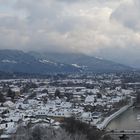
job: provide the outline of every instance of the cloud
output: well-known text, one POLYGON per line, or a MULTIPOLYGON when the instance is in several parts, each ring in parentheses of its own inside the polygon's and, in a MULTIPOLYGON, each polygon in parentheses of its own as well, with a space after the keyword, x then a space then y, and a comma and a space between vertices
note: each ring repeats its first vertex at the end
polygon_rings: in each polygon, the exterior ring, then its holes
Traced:
POLYGON ((0 48, 9 48, 27 50, 59 51, 60 52, 80 52, 92 55, 92 54, 100 56, 111 59, 118 60, 117 56, 121 57, 124 56, 128 59, 128 53, 136 57, 138 52, 140 52, 140 31, 140 20, 140 4, 139 0, 98 0, 46 0, 13 0, 12 2, 9 0, 0 0, 1 5, 0 8, 0 48))
MULTIPOLYGON (((4 35, 7 33, 7 30, 9 30, 9 35, 11 34, 13 42, 17 42, 17 37, 18 35, 19 44, 17 45, 11 43, 11 48, 21 47, 24 49, 39 49, 37 48, 44 49, 49 49, 53 50, 52 45, 56 51, 55 46, 63 50, 75 51, 76 49, 78 52, 81 46, 81 52, 83 47, 93 46, 93 41, 86 44, 86 41, 91 41, 92 35, 94 32, 90 30, 94 30, 98 24, 103 19, 98 19, 98 16, 107 16, 99 14, 100 8, 92 6, 95 4, 89 1, 85 2, 81 0, 73 1, 70 2, 62 0, 48 0, 47 2, 44 0, 39 1, 37 0, 17 0, 13 8, 15 11, 11 16, 11 13, 7 13, 7 16, 0 16, 0 24, 2 32, 6 32, 4 35), (27 38, 25 42, 24 40, 23 38, 27 38), (86 37, 89 35, 90 39, 86 37), (21 35, 21 40, 19 39, 21 35), (21 41, 21 45, 20 42, 21 41)), ((111 10, 105 7, 102 12, 106 12, 106 10, 111 10)), ((9 39, 8 37, 4 36, 3 37, 9 39)), ((1 43, 5 45, 5 42, 1 43)))
POLYGON ((138 0, 130 0, 126 1, 127 2, 121 4, 112 14, 111 18, 117 21, 118 22, 119 22, 125 26, 136 31, 136 32, 138 31, 139 33, 140 29, 140 1, 138 0))

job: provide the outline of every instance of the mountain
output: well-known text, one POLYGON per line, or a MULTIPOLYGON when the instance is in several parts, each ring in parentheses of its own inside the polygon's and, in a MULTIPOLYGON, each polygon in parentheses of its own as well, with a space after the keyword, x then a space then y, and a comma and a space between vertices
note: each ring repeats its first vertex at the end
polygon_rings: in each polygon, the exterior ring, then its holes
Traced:
POLYGON ((89 56, 82 54, 70 54, 64 53, 66 54, 56 53, 44 53, 30 52, 30 56, 31 55, 39 59, 48 59, 48 60, 57 62, 61 63, 68 64, 77 68, 81 68, 83 72, 114 72, 129 71, 133 70, 133 68, 117 63, 110 61, 95 57, 91 56, 89 56))
POLYGON ((66 64, 57 63, 52 61, 40 59, 37 59, 37 58, 33 56, 28 53, 22 52, 24 51, 12 50, 0 50, 0 69, 1 71, 10 72, 17 72, 28 73, 33 74, 31 73, 46 74, 53 73, 72 72, 78 72, 81 70, 79 69, 78 69, 73 66, 66 64))
POLYGON ((127 71, 132 70, 132 68, 120 64, 105 60, 81 54, 69 54, 49 53, 44 53, 30 52, 26 53, 22 51, 16 50, 0 50, 0 71, 8 72, 9 73, 13 73, 18 72, 32 74, 42 74, 59 73, 63 73, 92 72, 112 72, 127 71))

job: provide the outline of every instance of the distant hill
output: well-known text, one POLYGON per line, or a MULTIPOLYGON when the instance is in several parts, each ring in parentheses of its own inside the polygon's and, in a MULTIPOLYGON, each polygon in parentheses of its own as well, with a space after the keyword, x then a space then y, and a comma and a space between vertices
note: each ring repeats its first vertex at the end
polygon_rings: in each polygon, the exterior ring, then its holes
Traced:
POLYGON ((77 68, 81 68, 83 72, 113 72, 130 71, 134 68, 127 66, 117 63, 111 61, 105 60, 104 59, 91 56, 89 56, 82 54, 68 54, 52 53, 44 53, 30 52, 30 56, 31 55, 39 59, 46 59, 52 61, 58 62, 61 63, 68 64, 77 68))
POLYGON ((1 71, 10 72, 17 72, 28 73, 33 74, 31 73, 46 74, 52 73, 73 72, 78 72, 81 70, 79 69, 78 69, 73 66, 67 64, 63 64, 54 62, 47 60, 39 59, 33 56, 28 53, 22 52, 23 51, 11 50, 0 50, 0 69, 1 71))
POLYGON ((18 72, 32 74, 44 74, 59 73, 63 73, 92 72, 113 72, 128 71, 132 70, 132 68, 120 64, 105 60, 93 57, 88 56, 81 54, 69 54, 49 53, 42 53, 32 52, 26 53, 22 51, 14 50, 0 50, 0 71, 2 71, 10 73, 18 72))

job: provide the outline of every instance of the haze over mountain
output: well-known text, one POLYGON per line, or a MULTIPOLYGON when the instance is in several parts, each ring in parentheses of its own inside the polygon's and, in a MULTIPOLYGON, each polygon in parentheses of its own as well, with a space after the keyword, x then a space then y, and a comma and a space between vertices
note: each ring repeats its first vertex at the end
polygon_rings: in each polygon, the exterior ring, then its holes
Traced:
POLYGON ((81 54, 70 54, 50 53, 42 53, 32 52, 26 53, 22 51, 14 50, 0 50, 0 71, 11 72, 9 73, 16 72, 28 73, 33 74, 33 73, 38 74, 42 74, 59 73, 63 73, 92 72, 98 73, 99 72, 112 72, 129 71, 133 70, 132 68, 127 66, 123 65, 113 62, 85 55, 81 54))
POLYGON ((140 23, 140 0, 74 0, 0 0, 0 49, 17 49, 25 51, 40 51, 66 53, 82 53, 87 54, 91 56, 97 56, 102 58, 140 68, 140 23))

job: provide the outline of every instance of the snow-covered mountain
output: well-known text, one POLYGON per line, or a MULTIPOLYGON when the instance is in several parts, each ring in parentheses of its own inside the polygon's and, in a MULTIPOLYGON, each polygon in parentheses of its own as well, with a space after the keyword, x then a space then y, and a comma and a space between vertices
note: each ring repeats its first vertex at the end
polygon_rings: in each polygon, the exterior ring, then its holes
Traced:
POLYGON ((0 50, 0 69, 1 71, 10 72, 14 72, 31 73, 46 74, 51 73, 74 72, 80 72, 80 70, 73 66, 68 64, 62 64, 58 62, 54 62, 47 59, 37 58, 33 56, 28 53, 22 52, 24 51, 10 50, 0 50))
POLYGON ((84 72, 112 72, 133 70, 130 67, 119 64, 109 61, 97 58, 84 55, 80 54, 66 54, 48 53, 44 53, 30 52, 26 53, 22 51, 14 50, 0 50, 0 71, 11 72, 19 72, 33 74, 33 73, 40 74, 59 73, 65 73, 84 72))
POLYGON ((82 54, 70 54, 50 53, 44 53, 30 52, 30 56, 31 55, 39 59, 49 59, 50 61, 57 62, 70 65, 76 67, 74 68, 79 68, 86 72, 112 72, 127 71, 132 70, 132 68, 128 66, 127 66, 117 63, 111 61, 105 60, 101 58, 90 56, 89 56, 82 54))

